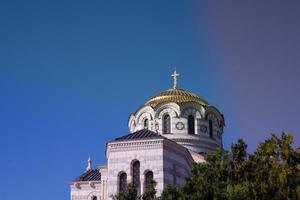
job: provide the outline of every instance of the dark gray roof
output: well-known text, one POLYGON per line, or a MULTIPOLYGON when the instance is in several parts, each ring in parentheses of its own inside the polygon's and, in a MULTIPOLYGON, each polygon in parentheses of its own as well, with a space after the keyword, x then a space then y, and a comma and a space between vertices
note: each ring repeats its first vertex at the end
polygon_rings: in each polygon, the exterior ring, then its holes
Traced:
POLYGON ((101 174, 98 169, 91 169, 85 172, 74 180, 74 182, 81 181, 100 181, 101 179, 101 174))
POLYGON ((147 129, 143 129, 138 131, 137 131, 133 133, 128 134, 121 137, 117 138, 114 140, 112 141, 120 141, 127 140, 144 139, 151 139, 160 138, 164 138, 164 137, 154 132, 147 129))

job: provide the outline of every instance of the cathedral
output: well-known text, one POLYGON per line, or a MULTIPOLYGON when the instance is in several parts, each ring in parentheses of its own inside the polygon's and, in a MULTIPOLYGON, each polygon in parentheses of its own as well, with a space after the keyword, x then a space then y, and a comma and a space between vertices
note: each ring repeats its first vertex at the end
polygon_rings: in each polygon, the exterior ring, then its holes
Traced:
POLYGON ((222 139, 223 129, 225 125, 224 121, 224 117, 217 108, 211 105, 201 97, 191 92, 177 88, 177 80, 179 75, 175 70, 172 76, 174 80, 173 88, 162 92, 154 96, 147 101, 133 113, 129 115, 128 123, 129 133, 106 143, 106 147, 105 154, 107 159, 107 163, 93 168, 91 159, 89 158, 86 170, 79 176, 69 183, 71 194, 71 200, 111 200, 113 196, 125 190, 128 183, 133 183, 140 195, 146 191, 150 182, 155 179, 156 185, 157 196, 159 196, 167 185, 174 185, 179 187, 184 184, 186 177, 189 177, 193 163, 205 162, 203 155, 208 152, 212 151, 218 147, 222 146, 222 139))

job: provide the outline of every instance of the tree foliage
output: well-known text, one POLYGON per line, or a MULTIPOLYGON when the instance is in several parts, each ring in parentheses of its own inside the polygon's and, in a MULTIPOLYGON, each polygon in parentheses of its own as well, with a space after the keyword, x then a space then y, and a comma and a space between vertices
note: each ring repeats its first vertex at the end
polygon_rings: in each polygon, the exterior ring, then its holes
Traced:
POLYGON ((135 186, 131 183, 127 185, 126 190, 125 192, 120 192, 119 194, 112 196, 113 200, 156 200, 156 188, 155 190, 156 184, 157 184, 155 180, 151 180, 151 182, 146 190, 142 196, 140 194, 139 196, 135 186))
POLYGON ((160 198, 158 199, 161 200, 170 200, 179 199, 183 199, 183 194, 181 190, 175 186, 171 185, 167 185, 165 189, 163 191, 160 198))
POLYGON ((173 187, 168 187, 164 190, 160 199, 165 200, 174 199, 187 200, 238 200, 242 199, 249 200, 300 200, 300 146, 296 150, 292 146, 293 139, 292 135, 283 133, 280 138, 272 134, 271 137, 259 145, 253 154, 247 154, 247 144, 242 140, 238 140, 237 144, 232 144, 230 153, 223 149, 219 149, 205 156, 206 163, 195 164, 192 169, 192 176, 188 178, 184 186, 180 189, 173 187))
POLYGON ((156 191, 155 187, 157 183, 153 180, 151 180, 150 184, 146 189, 146 190, 142 196, 142 200, 154 200, 156 197, 156 191))
POLYGON ((121 192, 118 194, 112 197, 113 199, 114 200, 137 200, 141 198, 139 197, 138 196, 137 191, 135 186, 131 183, 129 184, 128 184, 125 192, 121 192))

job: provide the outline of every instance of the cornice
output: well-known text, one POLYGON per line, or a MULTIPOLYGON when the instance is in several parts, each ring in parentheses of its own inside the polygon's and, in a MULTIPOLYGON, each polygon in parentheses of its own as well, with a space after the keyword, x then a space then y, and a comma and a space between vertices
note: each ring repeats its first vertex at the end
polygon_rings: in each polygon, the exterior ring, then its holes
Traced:
POLYGON ((164 138, 159 138, 161 139, 157 139, 139 140, 119 141, 107 143, 106 153, 107 157, 110 152, 126 151, 139 150, 150 149, 154 149, 161 148, 163 143, 164 138))

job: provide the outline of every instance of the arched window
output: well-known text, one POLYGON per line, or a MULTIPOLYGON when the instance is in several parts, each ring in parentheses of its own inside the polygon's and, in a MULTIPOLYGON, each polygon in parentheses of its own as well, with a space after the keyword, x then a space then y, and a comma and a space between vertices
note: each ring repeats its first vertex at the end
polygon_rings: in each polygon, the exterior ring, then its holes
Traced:
POLYGON ((146 118, 144 121, 144 129, 148 129, 149 125, 149 120, 146 118))
POLYGON ((213 136, 213 129, 212 120, 209 120, 209 133, 211 139, 213 136))
POLYGON ((127 174, 124 172, 122 172, 119 176, 119 192, 125 192, 127 185, 127 174))
POLYGON ((188 134, 195 134, 195 120, 193 115, 189 115, 188 118, 188 134))
POLYGON ((163 116, 163 134, 167 134, 171 132, 170 128, 171 129, 170 115, 167 114, 163 116))
POLYGON ((95 200, 97 200, 97 198, 98 197, 94 196, 90 199, 95 200))
POLYGON ((153 185, 153 172, 152 171, 148 171, 145 175, 145 191, 149 191, 151 186, 152 183, 153 185))
POLYGON ((132 165, 132 181, 134 182, 132 182, 138 192, 139 195, 140 191, 140 162, 138 161, 134 161, 132 165))

